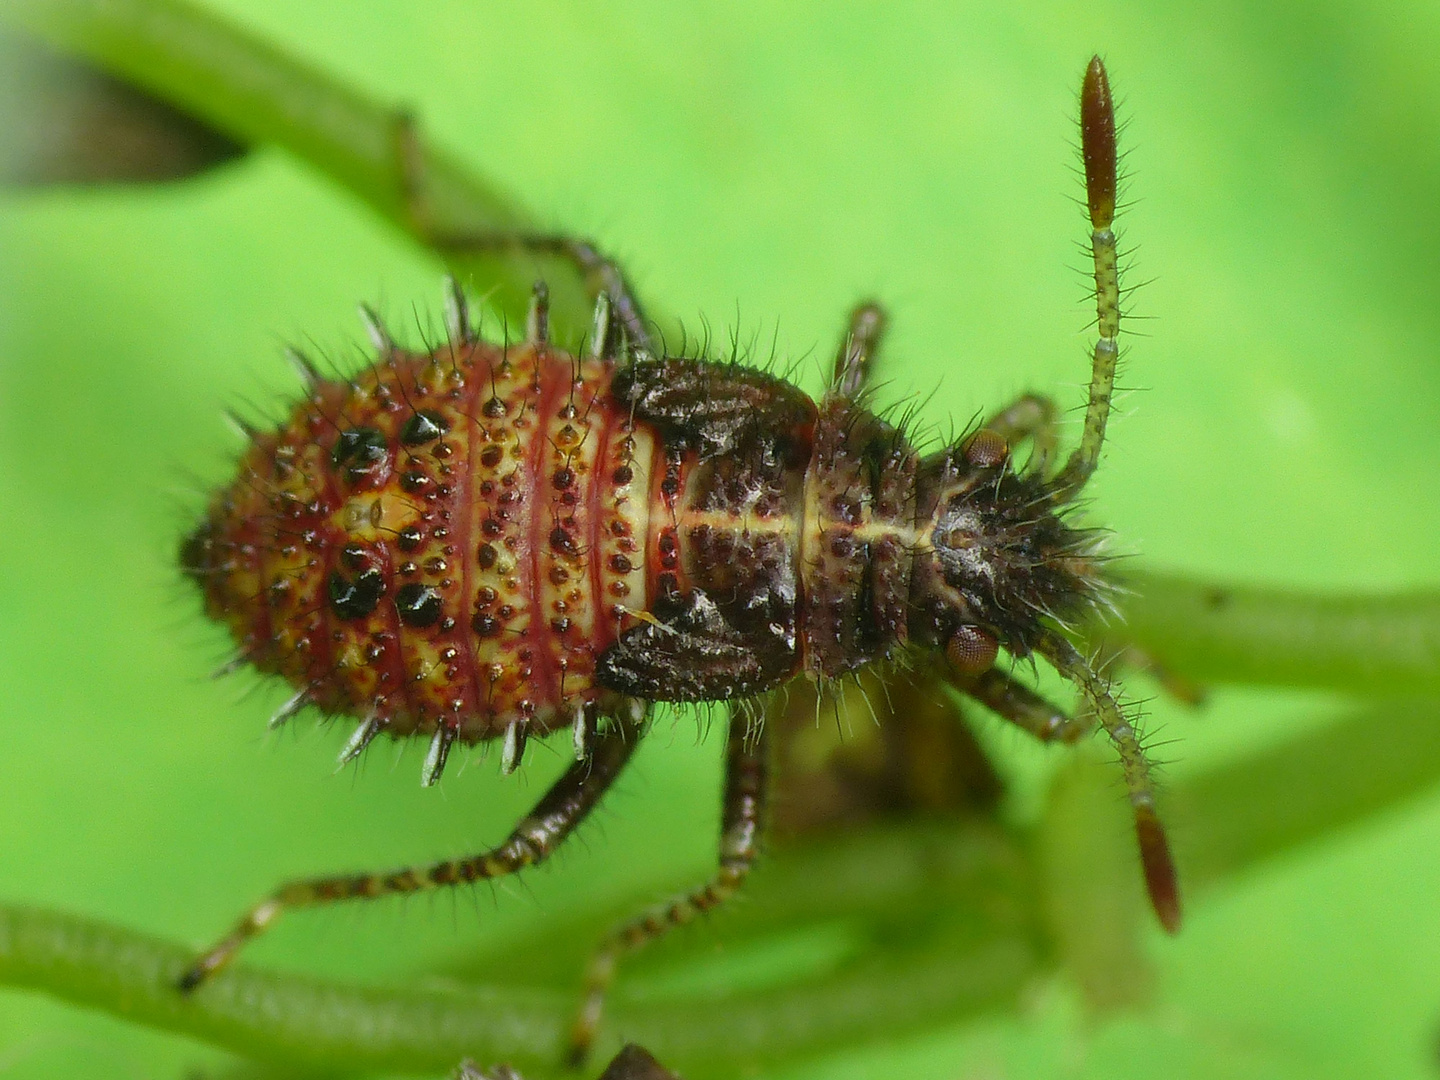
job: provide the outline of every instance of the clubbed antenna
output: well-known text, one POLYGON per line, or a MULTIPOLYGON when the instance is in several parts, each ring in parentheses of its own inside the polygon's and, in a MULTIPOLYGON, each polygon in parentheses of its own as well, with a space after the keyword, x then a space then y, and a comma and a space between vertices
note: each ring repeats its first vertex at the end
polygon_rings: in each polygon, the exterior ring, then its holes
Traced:
POLYGON ((1036 651, 1047 658, 1060 674, 1076 684, 1119 754, 1133 813, 1143 872, 1150 901, 1162 926, 1172 934, 1178 932, 1182 915, 1177 876, 1167 837, 1159 818, 1155 802, 1155 789, 1138 732, 1125 716, 1103 680, 1068 641, 1053 631, 1045 631, 1036 645, 1036 651))
POLYGON ((1067 499, 1079 491, 1096 469, 1110 411, 1118 351, 1117 340, 1120 316, 1116 240, 1113 230, 1117 182, 1116 130, 1112 97, 1103 61, 1097 56, 1091 60, 1084 77, 1081 94, 1081 135, 1094 266, 1098 322, 1088 403, 1081 442, 1055 481, 1056 498, 1067 499))

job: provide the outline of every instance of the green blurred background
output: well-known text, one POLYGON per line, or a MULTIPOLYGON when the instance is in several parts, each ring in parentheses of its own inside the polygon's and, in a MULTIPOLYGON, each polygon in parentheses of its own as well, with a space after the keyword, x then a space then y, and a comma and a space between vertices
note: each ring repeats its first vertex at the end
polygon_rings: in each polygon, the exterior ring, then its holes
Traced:
MULTIPOLYGON (((1440 8, 1432 3, 1139 3, 720 5, 214 0, 209 4, 380 99, 413 105, 433 137, 516 194, 545 225, 595 236, 625 261, 643 294, 687 321, 777 342, 813 390, 851 302, 875 294, 891 307, 884 398, 926 397, 921 419, 946 430, 1031 387, 1081 402, 1089 341, 1073 99, 1090 53, 1105 55, 1120 103, 1129 205, 1121 221, 1133 294, 1124 395, 1091 512, 1149 564, 1222 578, 1338 590, 1440 583, 1440 8)), ((0 780, 0 896, 87 913, 200 944, 279 879, 316 870, 369 867, 464 852, 498 837, 563 762, 540 748, 523 774, 501 781, 492 758, 421 792, 418 749, 377 751, 359 773, 331 774, 343 731, 264 734, 279 688, 204 677, 226 650, 171 567, 175 541, 239 448, 220 413, 294 392, 280 344, 311 341, 342 362, 360 354, 354 303, 368 299, 401 327, 439 314, 439 267, 327 182, 277 152, 179 187, 0 195, 0 780)), ((1087 1023, 1064 985, 1038 985, 1023 1011, 768 1074, 777 1077, 1433 1076, 1440 992, 1440 800, 1432 797, 1272 866, 1194 908, 1180 938, 1148 942, 1161 978, 1151 1007, 1087 1023)), ((650 740, 602 820, 552 865, 473 904, 440 897, 295 916, 249 955, 274 967, 367 978, 429 969, 547 918, 653 890, 712 862, 720 745, 682 723, 650 740)), ((0 1075, 174 1078, 223 1054, 34 997, 0 994, 0 1075)), ((1222 689, 1202 715, 1152 702, 1171 777, 1198 770, 1333 714, 1328 697, 1222 689)), ((1055 758, 1007 731, 989 732, 1020 775, 1042 774, 1055 758)))

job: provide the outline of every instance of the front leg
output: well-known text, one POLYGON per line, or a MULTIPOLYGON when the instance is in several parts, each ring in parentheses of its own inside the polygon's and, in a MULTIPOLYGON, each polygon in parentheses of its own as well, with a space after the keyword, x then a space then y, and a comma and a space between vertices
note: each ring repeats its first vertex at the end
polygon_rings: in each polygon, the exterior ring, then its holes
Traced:
POLYGON ((1090 731, 1092 724, 1082 720, 1077 720, 998 668, 992 667, 976 676, 949 672, 944 680, 961 692, 979 702, 998 716, 1030 734, 1040 741, 1073 744, 1090 731))

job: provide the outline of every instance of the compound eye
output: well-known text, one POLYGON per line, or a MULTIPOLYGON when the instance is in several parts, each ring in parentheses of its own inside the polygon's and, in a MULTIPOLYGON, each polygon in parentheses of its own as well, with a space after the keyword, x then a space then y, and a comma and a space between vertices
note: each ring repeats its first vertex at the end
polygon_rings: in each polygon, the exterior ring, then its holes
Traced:
POLYGON ((1005 437, 990 429, 981 429, 968 439, 964 446, 964 454, 967 462, 977 468, 986 468, 998 466, 1004 463, 1009 455, 1009 447, 1005 437))
POLYGON ((991 634, 978 626, 960 626, 950 638, 945 647, 946 657, 957 673, 970 676, 980 675, 992 667, 998 654, 999 641, 991 634))

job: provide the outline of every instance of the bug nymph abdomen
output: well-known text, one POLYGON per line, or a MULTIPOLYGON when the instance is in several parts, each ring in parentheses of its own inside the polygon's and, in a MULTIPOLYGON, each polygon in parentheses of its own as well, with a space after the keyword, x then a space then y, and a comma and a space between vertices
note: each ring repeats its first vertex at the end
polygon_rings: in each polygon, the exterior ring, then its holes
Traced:
POLYGON ((612 364, 545 348, 461 343, 424 355, 396 350, 349 382, 317 382, 277 433, 258 437, 243 458, 237 483, 222 493, 183 550, 184 565, 203 587, 209 614, 229 624, 243 652, 259 669, 283 675, 306 701, 328 712, 361 716, 365 735, 423 733, 473 742, 502 736, 516 724, 520 734, 546 734, 607 693, 595 680, 595 660, 649 603, 646 554, 654 477, 664 473, 662 448, 649 425, 634 422, 609 394, 612 364))

